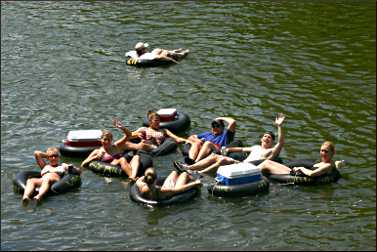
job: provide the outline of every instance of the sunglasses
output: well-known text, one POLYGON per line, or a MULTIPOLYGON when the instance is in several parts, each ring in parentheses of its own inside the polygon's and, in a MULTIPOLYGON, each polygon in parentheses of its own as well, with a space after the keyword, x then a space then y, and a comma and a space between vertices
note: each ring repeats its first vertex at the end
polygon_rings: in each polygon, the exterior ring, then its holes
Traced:
POLYGON ((56 158, 60 156, 57 154, 53 154, 51 155, 46 156, 50 158, 55 157, 56 158))
POLYGON ((211 124, 212 128, 221 128, 221 125, 219 123, 215 122, 214 122, 212 123, 211 124))
POLYGON ((326 153, 330 152, 329 151, 329 150, 322 149, 319 151, 326 153))

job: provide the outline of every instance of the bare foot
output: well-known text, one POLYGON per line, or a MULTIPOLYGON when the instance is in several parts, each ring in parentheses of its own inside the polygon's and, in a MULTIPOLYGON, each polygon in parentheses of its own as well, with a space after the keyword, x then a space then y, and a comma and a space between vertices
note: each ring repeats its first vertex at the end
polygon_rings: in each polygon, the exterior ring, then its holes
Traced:
POLYGON ((29 200, 31 199, 27 196, 23 196, 22 200, 25 201, 29 200))
POLYGON ((22 205, 26 206, 29 202, 30 200, 31 199, 27 196, 24 196, 22 199, 22 205))
POLYGON ((41 196, 37 195, 33 198, 33 199, 37 201, 38 202, 40 202, 41 198, 41 196))
POLYGON ((128 178, 132 181, 130 182, 136 182, 138 178, 139 177, 130 177, 128 178))

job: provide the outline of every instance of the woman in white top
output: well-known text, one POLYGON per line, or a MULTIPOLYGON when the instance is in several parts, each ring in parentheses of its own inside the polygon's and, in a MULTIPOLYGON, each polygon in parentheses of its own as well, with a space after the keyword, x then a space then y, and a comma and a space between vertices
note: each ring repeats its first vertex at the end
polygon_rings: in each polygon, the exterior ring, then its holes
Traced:
POLYGON ((333 157, 335 154, 335 146, 333 142, 329 141, 325 141, 321 146, 319 154, 320 154, 320 162, 313 163, 312 167, 307 167, 307 168, 300 166, 296 167, 288 165, 284 165, 270 160, 266 160, 257 166, 261 169, 263 173, 278 175, 297 175, 297 173, 301 173, 305 176, 310 177, 316 177, 328 174, 333 170, 340 167, 344 162, 344 160, 340 161, 334 161, 333 157))
POLYGON ((37 187, 39 187, 38 194, 34 198, 35 200, 40 201, 44 195, 48 192, 51 186, 56 182, 60 180, 69 169, 69 165, 65 163, 59 164, 59 150, 55 147, 49 147, 46 152, 39 151, 35 151, 34 154, 37 163, 41 169, 41 178, 30 178, 27 180, 25 190, 23 196, 22 201, 25 202, 29 201, 31 196, 34 192, 37 187), (45 159, 47 159, 47 164, 45 160, 45 159))
POLYGON ((227 165, 241 162, 225 155, 226 153, 235 152, 250 152, 249 156, 242 162, 250 162, 258 160, 267 159, 273 159, 277 157, 280 153, 283 147, 285 141, 285 137, 284 130, 282 126, 285 119, 285 115, 279 112, 274 122, 278 128, 278 141, 274 146, 274 141, 275 137, 273 133, 268 131, 262 135, 261 140, 261 144, 248 147, 229 147, 224 149, 222 155, 212 153, 212 154, 192 165, 188 165, 178 162, 174 162, 175 167, 179 170, 185 170, 198 171, 199 174, 203 173, 210 174, 214 175, 219 167, 223 165, 227 165))

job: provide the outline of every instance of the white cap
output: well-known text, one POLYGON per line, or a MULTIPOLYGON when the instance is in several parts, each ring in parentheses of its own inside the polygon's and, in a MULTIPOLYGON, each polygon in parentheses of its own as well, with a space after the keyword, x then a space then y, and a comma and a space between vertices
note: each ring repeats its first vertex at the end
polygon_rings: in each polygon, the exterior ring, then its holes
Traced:
POLYGON ((139 42, 135 45, 135 49, 136 51, 141 50, 148 47, 150 45, 147 43, 139 42))

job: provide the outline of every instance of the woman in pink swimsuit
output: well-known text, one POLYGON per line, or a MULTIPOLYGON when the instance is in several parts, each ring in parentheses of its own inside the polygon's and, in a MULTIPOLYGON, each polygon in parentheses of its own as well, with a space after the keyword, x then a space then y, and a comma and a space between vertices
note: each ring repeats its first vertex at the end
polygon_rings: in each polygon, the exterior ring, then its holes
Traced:
POLYGON ((124 136, 113 144, 113 136, 111 132, 107 130, 102 130, 102 134, 101 139, 102 146, 100 148, 93 150, 85 160, 81 164, 81 166, 86 167, 91 162, 95 160, 99 160, 105 162, 118 166, 126 173, 131 180, 135 180, 137 175, 140 164, 140 156, 138 155, 133 156, 133 157, 129 163, 123 153, 128 150, 138 150, 143 149, 148 150, 152 147, 143 143, 136 144, 129 141, 132 133, 125 127, 123 125, 121 121, 117 119, 113 119, 113 126, 123 131, 124 136))

